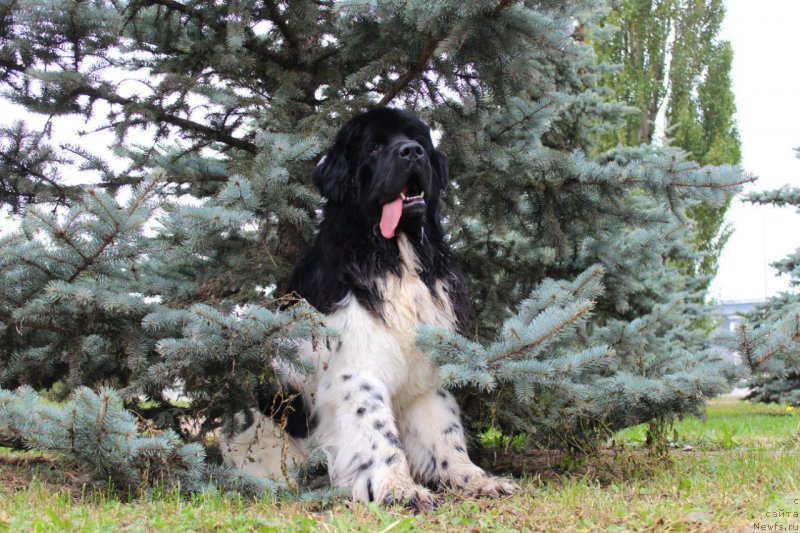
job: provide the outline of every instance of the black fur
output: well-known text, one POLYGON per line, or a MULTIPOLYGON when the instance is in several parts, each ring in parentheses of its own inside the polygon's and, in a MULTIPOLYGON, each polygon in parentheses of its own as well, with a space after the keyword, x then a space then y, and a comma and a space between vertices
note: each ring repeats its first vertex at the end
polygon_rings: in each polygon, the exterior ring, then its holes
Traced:
POLYGON ((280 392, 271 396, 267 395, 263 387, 258 387, 257 392, 257 397, 259 410, 273 419, 279 421, 286 420, 285 430, 291 437, 307 438, 316 426, 316 420, 310 419, 302 394, 291 388, 287 391, 280 392))
POLYGON ((328 314, 351 292, 361 305, 377 316, 382 316, 383 303, 377 281, 391 273, 399 274, 399 252, 396 238, 385 239, 378 229, 383 205, 395 200, 406 185, 422 188, 425 195, 425 211, 417 217, 403 215, 397 230, 404 232, 412 244, 423 268, 421 278, 432 289, 437 280, 444 280, 461 332, 466 331, 471 314, 465 281, 445 239, 440 219, 440 200, 448 181, 447 159, 434 148, 428 127, 412 113, 396 109, 380 108, 356 116, 339 131, 325 157, 311 175, 325 200, 316 238, 308 254, 296 267, 289 284, 289 289, 306 300, 322 313, 328 314), (402 156, 402 149, 421 147, 421 157, 412 161, 402 156))

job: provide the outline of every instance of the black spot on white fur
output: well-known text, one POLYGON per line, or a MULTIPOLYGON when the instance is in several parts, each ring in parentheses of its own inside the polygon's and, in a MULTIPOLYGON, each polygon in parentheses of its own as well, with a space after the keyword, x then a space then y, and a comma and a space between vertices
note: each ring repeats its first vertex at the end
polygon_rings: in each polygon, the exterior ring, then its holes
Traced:
POLYGON ((399 436, 395 434, 390 431, 386 431, 384 435, 387 441, 393 446, 397 448, 401 448, 401 442, 399 436))
POLYGON ((450 425, 443 431, 443 435, 447 435, 455 433, 461 430, 461 427, 459 423, 454 423, 450 425))
POLYGON ((375 498, 374 497, 373 489, 372 484, 372 478, 368 478, 366 483, 367 487, 368 501, 373 502, 375 498))

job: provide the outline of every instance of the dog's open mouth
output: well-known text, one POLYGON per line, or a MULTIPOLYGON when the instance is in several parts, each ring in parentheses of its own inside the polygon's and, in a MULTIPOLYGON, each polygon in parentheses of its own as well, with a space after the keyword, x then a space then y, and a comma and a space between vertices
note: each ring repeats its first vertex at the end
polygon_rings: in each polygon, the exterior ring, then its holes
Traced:
POLYGON ((412 178, 400 194, 398 198, 384 205, 382 209, 382 214, 380 224, 381 233, 385 239, 393 238, 401 217, 404 211, 408 214, 421 214, 425 207, 424 192, 417 181, 412 178))
POLYGON ((424 192, 422 192, 418 195, 412 196, 406 196, 406 194, 405 193, 401 193, 400 197, 402 200, 404 205, 407 205, 418 201, 423 199, 424 197, 424 192))

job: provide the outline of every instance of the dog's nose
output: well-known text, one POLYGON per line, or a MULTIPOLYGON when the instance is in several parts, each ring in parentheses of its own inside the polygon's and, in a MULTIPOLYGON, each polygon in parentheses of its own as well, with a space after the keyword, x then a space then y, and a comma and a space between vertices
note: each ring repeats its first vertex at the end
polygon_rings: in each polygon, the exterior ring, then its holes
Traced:
POLYGON ((420 159, 424 156, 424 152, 423 148, 419 143, 411 141, 402 144, 399 148, 399 154, 400 158, 406 159, 410 161, 415 161, 420 159))

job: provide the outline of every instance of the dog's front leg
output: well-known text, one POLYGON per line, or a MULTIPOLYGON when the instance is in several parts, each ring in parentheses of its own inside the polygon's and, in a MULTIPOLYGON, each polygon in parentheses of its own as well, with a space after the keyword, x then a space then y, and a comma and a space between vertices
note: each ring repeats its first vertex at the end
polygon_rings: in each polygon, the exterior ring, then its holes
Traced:
POLYGON ((432 508, 436 502, 428 490, 413 481, 403 449, 386 387, 369 373, 353 370, 339 371, 320 380, 315 399, 318 426, 313 434, 317 444, 328 456, 331 483, 335 486, 350 489, 356 501, 374 501, 386 504, 403 503, 413 508, 432 508))
POLYGON ((489 475, 484 470, 472 463, 467 454, 458 406, 453 396, 445 390, 441 388, 419 397, 409 408, 399 415, 400 430, 408 450, 408 458, 414 478, 429 485, 445 485, 469 495, 484 496, 497 496, 509 494, 516 488, 510 480, 489 475))

